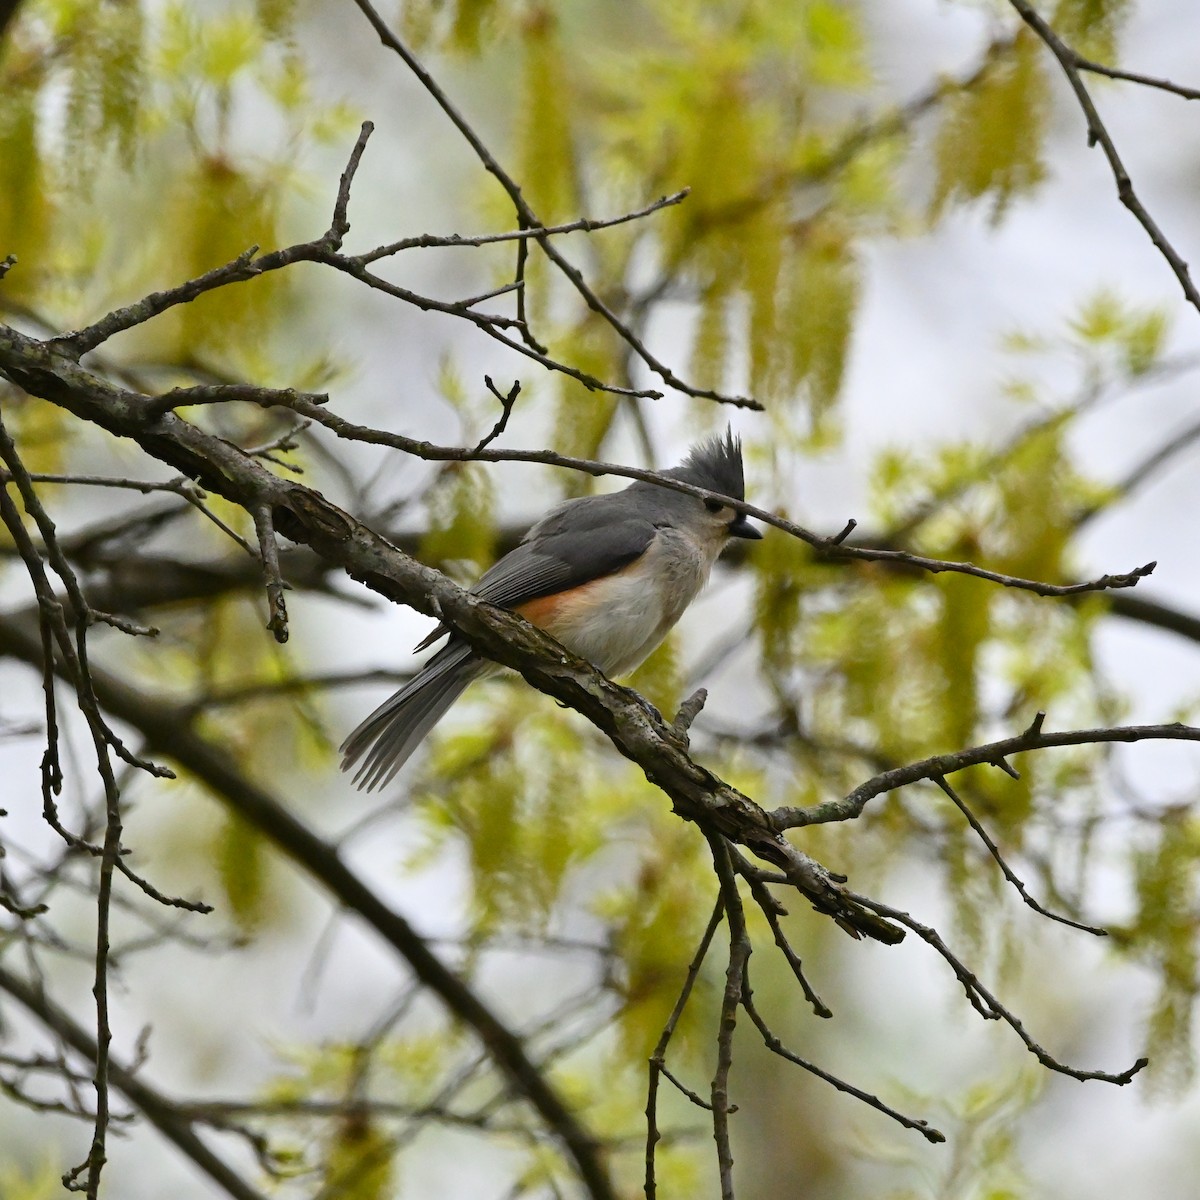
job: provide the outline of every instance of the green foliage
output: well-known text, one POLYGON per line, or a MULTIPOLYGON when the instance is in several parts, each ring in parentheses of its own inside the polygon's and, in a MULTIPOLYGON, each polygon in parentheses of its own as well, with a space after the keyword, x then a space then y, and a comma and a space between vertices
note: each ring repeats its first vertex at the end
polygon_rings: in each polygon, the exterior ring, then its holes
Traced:
POLYGON ((522 130, 517 141, 521 149, 519 178, 533 209, 547 224, 573 219, 580 210, 572 132, 574 120, 573 97, 576 92, 558 34, 556 20, 548 8, 533 8, 522 28, 525 61, 523 75, 525 92, 522 130))
POLYGON ((374 1100, 416 1110, 423 1104, 434 1103, 448 1068, 457 1061, 463 1039, 458 1029, 441 1028, 357 1044, 334 1042, 315 1047, 284 1047, 278 1052, 287 1065, 265 1090, 263 1098, 267 1105, 300 1106, 297 1116, 288 1123, 288 1132, 271 1138, 270 1156, 283 1175, 310 1176, 314 1166, 321 1172, 328 1195, 373 1200, 396 1195, 401 1139, 397 1139, 395 1124, 377 1118, 357 1100, 369 1093, 374 1100), (303 1109, 312 1100, 338 1106, 343 1110, 334 1122, 314 1121, 303 1109))
POLYGON ((312 1047, 306 1046, 281 1049, 280 1054, 288 1066, 265 1090, 264 1097, 268 1102, 287 1103, 313 1096, 341 1100, 362 1086, 369 1076, 374 1075, 390 1084, 389 1094, 417 1101, 428 1096, 459 1046, 461 1037, 455 1030, 440 1028, 362 1045, 335 1041, 312 1047))
MULTIPOLYGON (((711 865, 706 846, 690 829, 676 821, 647 821, 658 837, 646 841, 634 884, 603 899, 599 911, 609 924, 610 938, 623 969, 622 1004, 618 1017, 622 1061, 643 1064, 652 1052, 685 978, 688 957, 699 940, 713 903, 711 865)), ((688 1051, 711 1027, 715 988, 706 974, 697 983, 692 1000, 683 1013, 672 1042, 673 1054, 688 1051)))
POLYGON ((815 590, 825 581, 821 572, 813 570, 811 552, 805 544, 776 530, 768 530, 750 562, 756 581, 754 622, 761 644, 761 664, 768 675, 776 678, 787 673, 798 661, 802 645, 802 603, 807 590, 815 590))
POLYGON ((417 48, 425 48, 432 44, 473 55, 483 50, 483 37, 497 25, 497 17, 503 14, 506 6, 495 0, 409 0, 400 8, 399 20, 406 39, 417 48))
POLYGON ((364 1112, 338 1121, 326 1148, 324 1167, 324 1192, 341 1200, 383 1200, 394 1195, 393 1162, 394 1149, 391 1138, 364 1112))
POLYGON ((238 76, 253 69, 263 48, 263 31, 249 9, 234 7, 210 20, 200 20, 186 4, 175 3, 168 7, 159 51, 163 67, 173 75, 202 78, 213 91, 218 113, 230 104, 229 88, 238 76))
POLYGON ((1058 0, 1051 17, 1051 23, 1058 34, 1074 49, 1086 57, 1109 64, 1115 60, 1118 36, 1131 8, 1128 0, 1058 0))
POLYGON ((941 609, 927 654, 942 679, 941 707, 947 716, 943 734, 950 745, 968 745, 974 736, 979 718, 978 676, 980 672, 979 655, 991 632, 990 613, 991 591, 977 581, 961 575, 948 574, 936 577, 935 585, 940 593, 941 609))
POLYGON ((1124 374, 1131 378, 1144 374, 1160 360, 1170 328, 1170 314, 1161 307, 1143 308, 1123 300, 1118 293, 1110 289, 1101 289, 1084 301, 1076 318, 1070 322, 1069 329, 1083 346, 1094 351, 1111 350, 1124 374))
POLYGON ((783 304, 783 329, 788 331, 781 370, 788 389, 804 384, 808 395, 810 418, 815 432, 820 432, 840 391, 859 294, 857 267, 843 234, 829 223, 808 228, 783 304))
POLYGON ((142 67, 146 54, 141 4, 129 0, 97 0, 79 3, 72 1, 58 4, 59 35, 66 44, 67 101, 65 122, 66 150, 64 157, 68 177, 75 186, 87 191, 104 151, 115 146, 127 168, 132 166, 137 143, 137 127, 143 87, 142 67))
POLYGON ((40 264, 53 212, 44 161, 38 141, 36 108, 44 71, 36 59, 23 57, 14 41, 6 47, 0 47, 0 134, 0 244, 0 258, 12 253, 20 264, 5 277, 3 285, 7 296, 26 301, 36 295, 46 269, 40 264))
POLYGON ((62 1193, 61 1175, 63 1170, 52 1161, 46 1161, 42 1167, 31 1170, 23 1170, 15 1164, 0 1165, 0 1195, 6 1200, 56 1200, 62 1193))
POLYGON ((495 494, 492 479, 483 466, 473 463, 449 463, 441 471, 436 481, 425 495, 428 523, 422 536, 419 554, 423 561, 472 579, 494 560, 494 522, 495 494), (472 564, 465 572, 460 570, 463 564, 472 564))
MULTIPOLYGON (((195 277, 236 257, 252 245, 271 246, 278 244, 278 191, 268 180, 252 176, 222 157, 200 161, 188 187, 176 196, 181 218, 160 259, 172 279, 195 277)), ((261 345, 282 301, 281 292, 287 285, 286 278, 274 272, 262 278, 198 297, 194 302, 177 308, 167 319, 177 323, 179 357, 198 352, 221 362, 241 342, 261 345)))
MULTIPOLYGON (((725 386, 730 348, 730 299, 721 285, 712 285, 704 289, 701 297, 689 368, 689 376, 697 386, 717 390, 725 386)), ((759 354, 752 351, 757 366, 761 361, 759 354)), ((773 289, 769 289, 767 294, 773 296, 773 289)), ((756 339, 756 346, 761 344, 761 339, 756 339)))
POLYGON ((1006 56, 992 68, 976 86, 953 96, 940 126, 936 154, 936 178, 931 212, 936 219, 950 203, 964 203, 990 196, 992 221, 999 221, 1015 197, 1032 191, 1045 175, 1041 149, 1048 99, 1042 62, 1043 46, 1029 31, 1023 30, 1006 56))
POLYGON ((1045 426, 1016 449, 997 476, 994 517, 980 539, 981 546, 1002 572, 1054 582, 1064 574, 1063 560, 1079 508, 1079 498, 1086 489, 1074 485, 1077 477, 1063 443, 1062 423, 1045 426))
MULTIPOLYGON (((922 1200, 926 1197, 953 1197, 957 1200, 1031 1200, 1040 1193, 1033 1188, 1020 1161, 1018 1120, 1034 1105, 1042 1090, 1042 1079, 1034 1070, 1025 1069, 1006 1079, 981 1081, 949 1101, 932 1097, 920 1097, 921 1107, 945 1114, 949 1121, 935 1121, 948 1135, 949 1146, 940 1159, 937 1182, 922 1192, 910 1190, 888 1192, 888 1200, 922 1200)), ((904 1150, 898 1149, 892 1155, 877 1154, 886 1161, 911 1158, 904 1150)))
POLYGON ((255 12, 258 23, 268 38, 277 39, 283 38, 289 33, 295 16, 296 0, 255 0, 255 12))
POLYGON ((466 852, 471 869, 474 929, 483 935, 499 929, 543 930, 573 865, 585 860, 603 846, 607 818, 613 818, 626 803, 629 774, 598 770, 593 746, 576 719, 561 715, 544 698, 518 684, 504 689, 503 704, 492 710, 488 722, 437 738, 420 805, 431 842, 416 861, 424 861, 430 851, 450 843, 466 852))
POLYGON ((211 848, 221 885, 233 919, 242 930, 252 929, 264 915, 269 883, 267 849, 261 834, 244 820, 233 813, 225 813, 211 848))
MULTIPOLYGON (((557 400, 554 411, 554 444, 560 453, 587 458, 603 457, 600 452, 619 410, 619 403, 615 396, 590 391, 581 383, 564 376, 557 380, 557 400)), ((590 314, 555 342, 554 350, 585 372, 599 378, 613 378, 617 369, 618 347, 610 328, 590 314)), ((593 477, 572 473, 571 477, 560 482, 570 496, 588 494, 596 487, 593 477)))
POLYGON ((70 452, 75 430, 64 410, 39 398, 22 395, 11 400, 5 399, 5 421, 14 437, 19 438, 25 465, 32 472, 54 473, 61 470, 70 452))
POLYGON ((672 634, 636 669, 626 682, 660 710, 668 720, 672 720, 683 698, 680 693, 682 685, 678 652, 678 635, 672 634))
POLYGON ((1159 992, 1148 1021, 1147 1040, 1151 1086, 1176 1092, 1191 1080, 1195 1067, 1193 1039, 1195 1001, 1200 987, 1200 965, 1195 934, 1200 890, 1197 885, 1197 872, 1200 865, 1200 826, 1182 809, 1168 812, 1157 833, 1157 844, 1134 855, 1138 913, 1132 926, 1121 934, 1121 941, 1131 941, 1136 955, 1151 961, 1159 977, 1159 992))

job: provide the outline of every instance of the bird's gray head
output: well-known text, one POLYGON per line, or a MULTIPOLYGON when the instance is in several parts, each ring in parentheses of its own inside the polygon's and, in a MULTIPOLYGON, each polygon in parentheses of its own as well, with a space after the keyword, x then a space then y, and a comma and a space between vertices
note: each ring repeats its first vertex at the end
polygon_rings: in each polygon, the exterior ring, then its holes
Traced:
POLYGON ((741 442, 728 427, 724 432, 692 447, 681 465, 664 473, 675 478, 739 500, 744 500, 744 472, 741 442))
MULTIPOLYGON (((728 428, 723 432, 693 446, 680 465, 662 473, 667 476, 739 500, 744 499, 744 474, 741 442, 728 428)), ((677 520, 698 531, 706 541, 710 538, 721 544, 730 536, 757 540, 763 535, 742 514, 714 499, 705 500, 682 493, 668 491, 652 484, 637 484, 637 488, 648 487, 653 489, 657 503, 674 514, 677 520)))

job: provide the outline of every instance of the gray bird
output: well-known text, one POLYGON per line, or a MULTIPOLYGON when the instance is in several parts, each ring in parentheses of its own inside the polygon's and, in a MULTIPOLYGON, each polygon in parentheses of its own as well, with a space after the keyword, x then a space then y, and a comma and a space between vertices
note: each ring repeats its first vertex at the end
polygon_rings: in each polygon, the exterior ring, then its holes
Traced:
MULTIPOLYGON (((763 536, 742 514, 714 499, 704 500, 648 482, 637 481, 617 493, 567 500, 533 525, 520 544, 493 565, 470 591, 488 602, 515 611, 611 677, 632 671, 657 647, 707 581, 712 565, 732 537, 758 539, 763 536)), ((355 785, 370 791, 390 780, 472 680, 499 669, 451 633, 448 643, 404 686, 367 717, 342 743, 342 770, 356 767, 355 785)), ((681 465, 663 474, 740 501, 745 496, 741 442, 728 430, 692 448, 681 465)), ((440 625, 415 648, 419 651, 450 631, 440 625)))

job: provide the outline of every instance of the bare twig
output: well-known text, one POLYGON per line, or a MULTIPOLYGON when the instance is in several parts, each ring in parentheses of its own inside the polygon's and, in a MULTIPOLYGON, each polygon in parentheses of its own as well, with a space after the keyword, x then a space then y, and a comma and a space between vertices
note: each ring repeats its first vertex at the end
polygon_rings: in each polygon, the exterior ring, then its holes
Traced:
POLYGON ((368 120, 362 123, 359 134, 346 166, 341 175, 335 201, 333 217, 325 239, 332 250, 340 250, 343 241, 350 228, 348 217, 348 210, 351 188, 368 140, 374 130, 374 123, 368 120))
POLYGON ((1131 743, 1146 740, 1200 741, 1200 728, 1177 723, 1160 725, 1124 726, 1046 733, 1042 728, 1045 714, 1040 712, 1028 728, 1016 736, 950 754, 940 755, 882 772, 860 785, 845 797, 823 802, 810 808, 781 807, 769 814, 773 825, 782 830, 811 824, 852 819, 859 815, 872 798, 921 780, 933 781, 972 766, 987 764, 1000 767, 1013 754, 1056 747, 1110 743, 1131 743))
POLYGON ((1130 71, 1096 62, 1085 57, 1072 49, 1071 54, 1076 67, 1082 71, 1102 75, 1115 80, 1130 82, 1151 88, 1168 92, 1188 100, 1200 100, 1200 89, 1177 84, 1170 80, 1130 71))
MULTIPOLYGON (((1086 63, 1075 50, 1064 42, 1028 0, 1008 0, 1015 10, 1056 58, 1084 114, 1089 146, 1099 145, 1109 165, 1121 203, 1130 211, 1146 232, 1153 244, 1169 265, 1179 283, 1188 302, 1200 313, 1200 293, 1193 281, 1187 264, 1156 223, 1139 199, 1113 140, 1102 120, 1081 75, 1081 70, 1095 70, 1095 64, 1086 63)), ((1145 77, 1137 81, 1158 86, 1145 77)))
POLYGON ((690 733, 691 727, 706 703, 708 696, 707 689, 699 688, 683 701, 676 716, 671 725, 671 733, 686 749, 690 743, 690 733))
POLYGON ((521 391, 521 383, 516 379, 507 394, 500 392, 489 375, 484 375, 484 381, 489 391, 497 398, 501 406, 501 414, 491 431, 481 439, 474 449, 478 452, 482 450, 499 437, 506 427, 516 401, 521 391))
POLYGON ((1107 936, 1106 930, 1048 910, 1030 895, 1025 886, 1008 865, 996 844, 982 825, 943 776, 935 776, 934 781, 956 806, 982 841, 1008 881, 1017 891, 1026 905, 1051 920, 1100 937, 1107 936))
POLYGON ((638 209, 607 219, 581 219, 553 226, 529 226, 509 232, 468 236, 454 234, 448 235, 422 235, 393 242, 353 257, 365 265, 408 249, 440 247, 476 247, 512 241, 525 242, 545 236, 557 236, 577 231, 592 232, 644 218, 664 208, 678 204, 688 196, 690 189, 685 188, 638 209))
POLYGON ((300 444, 297 436, 312 426, 311 420, 298 420, 295 424, 265 443, 251 447, 245 447, 245 453, 253 457, 263 457, 278 465, 284 465, 290 470, 297 474, 303 473, 301 469, 289 464, 280 464, 278 460, 270 456, 277 451, 291 451, 297 449, 300 444))
POLYGON ((1081 1081, 1096 1080, 1124 1086, 1149 1063, 1146 1058, 1140 1058, 1127 1070, 1117 1074, 1100 1071, 1089 1071, 1071 1067, 1054 1058, 1029 1035, 1021 1021, 997 999, 948 947, 936 930, 919 922, 906 913, 867 897, 857 896, 858 900, 865 906, 911 930, 936 951, 951 968, 961 984, 970 1003, 985 1019, 1002 1021, 1012 1029, 1029 1051, 1048 1069, 1081 1081))
MULTIPOLYGON (((470 309, 483 302, 512 293, 516 293, 518 298, 518 311, 514 326, 523 336, 525 332, 525 318, 519 306, 524 294, 524 280, 509 282, 486 290, 483 292, 455 302, 464 309, 470 309)), ((546 348, 539 344, 527 342, 525 343, 542 354, 546 353, 546 348)))
POLYGON ((160 417, 179 408, 236 402, 253 403, 265 407, 280 405, 293 408, 292 400, 303 399, 306 403, 320 406, 329 403, 328 393, 298 392, 294 389, 271 389, 245 384, 222 383, 177 387, 153 399, 147 410, 160 417))
MULTIPOLYGON (((676 1089, 692 1103, 703 1110, 712 1112, 712 1105, 706 1101, 697 1093, 688 1087, 671 1072, 664 1064, 661 1068, 662 1075, 670 1081, 676 1089)), ((730 1112, 736 1111, 736 1106, 732 1106, 730 1112)))
MULTIPOLYGON (((762 409, 758 402, 745 397, 731 396, 687 384, 651 353, 631 327, 620 319, 586 282, 581 272, 563 256, 550 235, 543 231, 546 227, 529 206, 515 180, 506 172, 434 78, 380 16, 369 0, 355 0, 384 46, 398 55, 466 140, 487 171, 498 181, 512 204, 522 230, 530 230, 540 248, 574 287, 586 304, 614 329, 623 342, 632 347, 644 364, 668 385, 687 395, 751 409, 762 409)), ((536 358, 538 351, 525 346, 523 350, 536 358)), ((623 394, 648 394, 630 389, 623 394)))
POLYGON ((891 1107, 877 1097, 835 1076, 789 1050, 772 1031, 757 1009, 748 986, 742 996, 742 1004, 771 1052, 804 1069, 841 1091, 853 1096, 873 1108, 883 1113, 904 1127, 917 1131, 930 1143, 940 1143, 945 1141, 945 1135, 922 1119, 912 1118, 891 1107))
POLYGON ((645 1156, 645 1178, 644 1189, 647 1200, 655 1200, 657 1193, 655 1165, 656 1147, 662 1136, 657 1125, 657 1101, 660 1075, 665 1073, 665 1061, 667 1049, 687 1003, 724 911, 724 896, 719 893, 712 913, 686 974, 683 985, 648 1063, 648 1083, 646 1108, 647 1132, 645 1156))
POLYGON ((268 599, 269 619, 266 628, 271 631, 276 641, 281 644, 286 643, 289 635, 287 614, 284 593, 288 586, 283 580, 280 567, 277 540, 272 516, 268 505, 255 506, 252 513, 257 531, 268 599))
POLYGON ((548 451, 448 447, 352 423, 337 415, 298 401, 288 406, 331 430, 337 437, 401 450, 430 461, 525 462, 556 466, 592 475, 612 475, 652 483, 704 499, 719 499, 734 510, 761 521, 807 543, 823 556, 868 561, 877 561, 936 574, 946 572, 965 574, 1010 588, 1029 591, 1042 596, 1072 596, 1092 592, 1133 587, 1157 567, 1153 561, 1126 573, 1106 574, 1089 581, 1058 585, 1009 575, 968 563, 934 558, 902 550, 846 545, 844 541, 857 524, 851 520, 836 536, 821 536, 783 517, 737 498, 727 497, 656 471, 575 457, 548 451))
POLYGON ((721 835, 707 834, 721 888, 729 930, 729 953, 718 1027, 717 1046, 717 1063, 711 1086, 711 1100, 714 1138, 717 1149, 718 1169, 722 1200, 735 1200, 729 1117, 737 1108, 729 1102, 729 1076, 733 1059, 733 1041, 738 1010, 746 984, 746 973, 752 946, 745 923, 743 908, 727 846, 721 835))
POLYGON ((817 1016, 823 1018, 831 1018, 833 1013, 811 986, 803 970, 801 959, 795 952, 783 931, 779 918, 786 913, 786 909, 767 887, 767 882, 788 882, 786 877, 779 879, 757 868, 731 847, 730 851, 735 868, 749 884, 752 895, 770 926, 776 944, 817 1016))

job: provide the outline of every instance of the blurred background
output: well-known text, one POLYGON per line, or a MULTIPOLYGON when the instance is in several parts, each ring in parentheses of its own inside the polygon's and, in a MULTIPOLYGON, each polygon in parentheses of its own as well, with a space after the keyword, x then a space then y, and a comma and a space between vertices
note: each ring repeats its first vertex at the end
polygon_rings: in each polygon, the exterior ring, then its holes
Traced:
MULTIPOLYGON (((556 243, 661 361, 696 388, 757 399, 761 413, 664 388, 661 400, 617 398, 542 369, 454 317, 427 312, 322 266, 303 263, 185 304, 105 344, 89 364, 139 391, 225 381, 329 392, 329 409, 356 423, 449 445, 474 445, 500 415, 482 377, 523 390, 498 445, 663 467, 728 421, 745 442, 748 499, 830 536, 855 517, 856 538, 1063 584, 1159 562, 1138 589, 1066 602, 965 578, 822 560, 777 530, 724 563, 674 635, 631 682, 667 714, 699 685, 711 696, 693 731, 693 755, 767 807, 811 804, 846 792, 883 768, 1019 732, 1042 709, 1050 729, 1196 719, 1200 609, 1195 533, 1200 317, 1128 210, 1053 59, 1001 0, 544 2, 383 0, 378 13, 419 55, 546 224, 615 216, 687 187, 688 199, 640 220, 556 243)), ((358 794, 335 767, 339 741, 413 669, 412 646, 430 627, 298 550, 286 552, 291 641, 271 641, 247 515, 218 500, 52 481, 89 475, 165 484, 171 473, 141 451, 3 383, 3 415, 94 604, 154 623, 156 640, 95 631, 93 662, 315 828, 502 1016, 602 1143, 622 1196, 642 1193, 646 1065, 717 896, 705 842, 595 729, 514 678, 476 686, 399 778, 376 796, 358 794)), ((981 1021, 928 946, 860 944, 796 901, 785 928, 834 1019, 816 1019, 760 920, 750 967, 760 1008, 792 1051, 947 1133, 938 1147, 767 1052, 748 1021, 736 1040, 734 1150, 741 1197, 1193 1197, 1200 1158, 1192 1037, 1196 976, 1197 753, 1184 742, 1025 754, 1019 781, 982 767, 959 776, 961 793, 1041 902, 1111 931, 1104 940, 1048 922, 1022 905, 955 808, 931 785, 879 797, 859 820, 790 835, 856 888, 934 925, 1053 1055, 1078 1067, 1122 1071, 1144 1052, 1152 1065, 1124 1089, 1048 1073, 1006 1028, 981 1021)), ((350 254, 417 235, 509 231, 512 205, 413 74, 382 46, 353 0, 22 0, 0 6, 0 251, 19 260, 0 285, 0 318, 38 337, 68 330, 235 257, 320 236, 361 120, 375 123, 350 200, 350 254)), ((183 769, 177 782, 124 779, 130 861, 166 893, 206 899, 215 913, 189 917, 118 888, 113 985, 114 1053, 192 1112, 210 1143, 272 1195, 372 1197, 579 1195, 555 1141, 390 947, 231 809, 217 779, 183 769)), ((469 582, 554 500, 619 483, 523 464, 440 464, 338 439, 279 410, 224 404, 184 414, 290 472, 425 561, 469 582)), ((35 599, 9 540, 0 541, 0 831, 5 887, 51 907, 33 922, 0 911, 0 960, 89 1026, 96 864, 66 849, 43 820, 38 771, 46 740, 40 666, 19 645, 35 599)), ((88 1105, 63 1082, 56 1040, 26 1010, 0 994, 0 1197, 52 1196, 91 1140, 88 1123, 45 1107, 88 1105)), ((1200 124, 1193 103, 1160 90, 1084 76, 1141 199, 1185 261, 1200 247, 1200 124)), ((1186 0, 1048 0, 1043 13, 1070 45, 1095 60, 1200 88, 1200 9, 1186 0)), ((528 319, 553 358, 625 388, 660 387, 654 374, 536 251, 524 289, 528 319)), ((511 281, 514 248, 407 249, 373 264, 383 279, 446 302, 511 281)), ((136 1118, 111 1141, 104 1192, 129 1198, 223 1194, 136 1118)), ((719 1195, 709 1115, 673 1092, 661 1098, 660 1195, 719 1195)), ((720 933, 671 1047, 672 1069, 707 1095, 724 963, 720 933)), ((93 836, 104 811, 84 725, 64 710, 64 822, 93 836)), ((129 718, 118 726, 135 749, 149 734, 129 718)))

